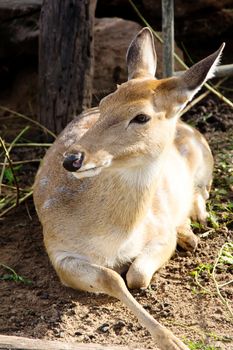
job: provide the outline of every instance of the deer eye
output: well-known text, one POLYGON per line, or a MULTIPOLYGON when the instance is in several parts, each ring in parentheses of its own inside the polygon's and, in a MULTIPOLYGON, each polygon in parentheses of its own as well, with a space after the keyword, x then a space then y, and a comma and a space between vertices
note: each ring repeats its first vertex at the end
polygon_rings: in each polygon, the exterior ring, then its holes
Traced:
POLYGON ((132 123, 144 124, 146 123, 151 119, 148 115, 140 114, 136 116, 129 122, 132 123))

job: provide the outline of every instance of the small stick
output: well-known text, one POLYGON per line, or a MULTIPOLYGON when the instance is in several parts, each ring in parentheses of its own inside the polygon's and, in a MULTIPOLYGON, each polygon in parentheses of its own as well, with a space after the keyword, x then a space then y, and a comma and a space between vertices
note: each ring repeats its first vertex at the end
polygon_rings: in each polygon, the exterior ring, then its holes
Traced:
MULTIPOLYGON (((203 99, 210 94, 211 91, 210 90, 206 90, 206 91, 197 97, 188 104, 181 112, 179 116, 181 117, 183 115, 195 105, 203 99)), ((218 88, 224 81, 228 79, 229 78, 225 78, 221 79, 215 86, 214 84, 214 88, 218 88)))
MULTIPOLYGON (((1 186, 7 188, 11 189, 16 190, 16 187, 9 185, 3 184, 2 182, 1 186)), ((19 190, 23 192, 28 192, 28 190, 24 189, 19 187, 19 190)))
MULTIPOLYGON (((11 161, 12 166, 13 165, 25 164, 28 163, 37 162, 37 163, 41 161, 43 159, 33 159, 31 160, 15 161, 11 161)), ((0 162, 0 165, 5 165, 3 164, 8 165, 11 164, 9 163, 4 163, 0 162)))
POLYGON ((218 288, 222 288, 228 285, 233 283, 233 280, 231 280, 222 284, 217 285, 220 287, 218 288))
POLYGON ((218 295, 223 304, 226 306, 232 318, 233 318, 233 311, 232 311, 230 306, 227 301, 222 295, 220 289, 220 287, 216 279, 215 274, 217 266, 222 255, 223 251, 226 246, 228 246, 228 243, 224 243, 219 251, 218 257, 216 259, 214 263, 212 274, 212 276, 216 289, 218 295))
POLYGON ((44 126, 38 122, 25 115, 22 114, 8 108, 0 105, 0 110, 6 111, 13 114, 18 117, 22 118, 36 125, 40 128, 46 133, 50 134, 54 139, 56 139, 56 135, 51 131, 44 126))
POLYGON ((27 202, 25 202, 25 205, 28 216, 30 220, 31 222, 32 220, 32 216, 31 216, 27 202))
POLYGON ((5 197, 4 198, 4 202, 1 203, 1 210, 7 206, 15 199, 15 195, 14 194, 12 195, 8 195, 5 197))
MULTIPOLYGON (((14 147, 49 147, 53 144, 51 143, 21 143, 17 144, 14 144, 14 147)), ((11 145, 10 144, 6 142, 5 144, 7 145, 11 145)))
MULTIPOLYGON (((32 190, 29 192, 23 197, 19 199, 19 204, 21 204, 23 202, 33 194, 33 191, 32 190)), ((0 218, 1 218, 6 214, 10 212, 10 211, 16 207, 16 205, 14 204, 8 208, 3 212, 0 214, 0 218)))
MULTIPOLYGON (((19 202, 19 195, 20 191, 19 190, 19 186, 16 175, 15 174, 12 162, 9 155, 8 151, 5 146, 4 142, 0 136, 0 142, 5 152, 6 159, 8 160, 8 164, 11 170, 13 177, 16 188, 16 206, 18 206, 19 202)), ((4 168, 6 166, 6 162, 4 163, 3 164, 4 168)))
POLYGON ((232 108, 233 108, 233 103, 223 95, 212 87, 207 83, 205 83, 204 86, 218 97, 232 108))
MULTIPOLYGON (((30 127, 28 126, 26 126, 16 137, 12 142, 8 148, 7 151, 7 152, 9 156, 10 152, 14 145, 20 138, 30 127)), ((7 159, 5 155, 4 163, 1 174, 0 179, 0 185, 2 184, 3 180, 4 172, 5 171, 6 163, 7 159)), ((0 187, 0 195, 1 193, 1 186, 0 187)))

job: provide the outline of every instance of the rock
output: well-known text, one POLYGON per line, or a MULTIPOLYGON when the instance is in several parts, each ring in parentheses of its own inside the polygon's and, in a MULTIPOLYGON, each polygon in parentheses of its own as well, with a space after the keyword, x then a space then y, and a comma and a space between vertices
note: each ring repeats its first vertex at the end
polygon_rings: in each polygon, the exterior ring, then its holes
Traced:
MULTIPOLYGON (((208 15, 212 12, 227 8, 231 9, 233 4, 233 0, 191 0, 187 1, 179 0, 175 0, 174 3, 174 7, 175 17, 178 18, 185 17, 195 13, 201 14, 199 13, 203 10, 204 15, 208 15)), ((106 4, 106 0, 98 0, 97 7, 96 11, 97 17, 112 16, 117 13, 118 17, 120 12, 122 18, 135 18, 132 10, 132 6, 130 5, 128 0, 109 0, 106 4)), ((148 20, 148 17, 152 19, 152 24, 156 18, 156 20, 162 16, 162 5, 160 0, 135 0, 134 3, 139 10, 142 15, 148 20)))
POLYGON ((77 331, 73 334, 76 336, 82 336, 84 334, 80 331, 77 331))
POLYGON ((24 54, 32 54, 36 55, 38 46, 38 22, 42 1, 43 0, 2 0, 0 3, 0 58, 8 57, 10 55, 18 56, 24 54))
MULTIPOLYGON (((0 77, 1 83, 4 87, 6 92, 5 96, 0 96, 2 103, 8 105, 17 110, 29 114, 37 114, 37 69, 38 37, 39 31, 38 27, 39 13, 38 11, 39 1, 37 0, 33 12, 31 7, 18 6, 18 8, 7 12, 8 19, 13 18, 4 28, 4 21, 0 26, 0 57, 2 64, 0 67, 0 77), (24 20, 17 18, 13 19, 16 13, 21 14, 25 14, 24 20)), ((127 49, 129 44, 138 31, 142 28, 138 23, 117 18, 103 18, 96 20, 94 35, 95 35, 95 60, 93 86, 94 103, 97 103, 102 97, 116 89, 116 85, 127 81, 127 69, 125 59, 127 49)), ((158 59, 157 77, 162 77, 162 45, 155 38, 155 43, 158 59)), ((182 57, 182 52, 176 48, 177 53, 182 57)), ((176 69, 181 69, 180 65, 176 65, 176 69)))
MULTIPOLYGON (((38 76, 36 64, 30 66, 30 63, 26 60, 24 66, 18 66, 16 61, 13 69, 10 65, 6 78, 1 80, 1 75, 0 73, 1 90, 0 97, 0 101, 1 105, 9 107, 14 110, 25 114, 33 117, 37 114, 38 110, 38 76), (28 63, 28 67, 24 67, 27 65, 28 63)), ((9 132, 10 135, 10 129, 9 132)))
MULTIPOLYGON (((231 33, 233 18, 233 13, 231 9, 233 5, 233 0, 191 0, 187 2, 180 0, 175 0, 175 25, 176 37, 178 41, 183 40, 187 42, 195 42, 197 45, 200 38, 204 41, 212 38, 216 39, 225 32, 231 33)), ((20 56, 24 54, 29 55, 37 55, 38 45, 38 23, 42 0, 0 0, 0 60, 3 58, 20 56)), ((104 0, 98 0, 96 14, 101 17, 117 16, 136 21, 140 21, 138 17, 127 0, 110 0, 107 2, 104 0)), ((136 5, 143 15, 156 30, 161 30, 161 0, 135 0, 136 5)), ((125 32, 125 38, 129 37, 131 33, 125 32)), ((115 73, 118 77, 120 73, 116 71, 115 73)), ((0 64, 0 75, 2 69, 0 64)))
MULTIPOLYGON (((177 0, 174 3, 176 40, 179 41, 193 42, 198 46, 200 38, 205 42, 209 43, 209 38, 216 39, 223 33, 227 34, 231 37, 233 18, 232 8, 233 4, 233 0, 191 0, 187 1, 177 0)), ((106 17, 115 15, 127 19, 132 19, 139 22, 139 18, 134 11, 127 0, 110 0, 107 2, 104 0, 98 0, 96 12, 97 17, 106 17)), ((160 0, 135 0, 134 3, 145 19, 157 30, 161 30, 161 23, 162 13, 160 0)))
POLYGON ((38 56, 38 37, 39 33, 38 24, 42 0, 0 0, 0 86, 1 94, 0 96, 1 104, 10 106, 12 108, 30 115, 37 113, 37 82, 38 78, 37 74, 38 56))
POLYGON ((232 33, 233 17, 233 10, 221 9, 219 10, 211 11, 206 15, 204 11, 198 16, 194 16, 191 20, 188 16, 176 21, 176 34, 179 33, 180 39, 188 42, 190 37, 190 43, 194 43, 195 45, 199 45, 203 46, 203 43, 207 43, 211 39, 213 43, 217 42, 219 37, 224 36, 224 40, 232 33))
POLYGON ((116 332, 114 333, 119 333, 125 326, 126 328, 126 323, 124 321, 120 320, 113 325, 113 330, 116 332))
POLYGON ((110 327, 111 326, 107 323, 105 323, 101 325, 98 329, 100 332, 105 333, 109 331, 110 327))
POLYGON ((9 19, 16 16, 25 14, 32 10, 34 11, 41 8, 41 7, 43 0, 1 0, 0 5, 0 20, 4 20, 9 19))
POLYGON ((127 21, 119 18, 102 18, 97 20, 96 18, 94 34, 95 46, 94 53, 95 61, 93 87, 93 94, 101 97, 116 89, 116 84, 120 84, 127 80, 127 75, 125 58, 127 49, 129 44, 132 39, 141 28, 139 24, 131 21, 127 21))
MULTIPOLYGON (((200 12, 200 11, 204 10, 206 15, 207 14, 223 8, 227 6, 232 6, 233 2, 232 0, 190 0, 186 2, 182 0, 176 0, 174 3, 174 8, 175 16, 176 18, 189 16, 189 15, 200 12)), ((155 14, 159 17, 161 13, 162 9, 161 8, 161 1, 147 0, 142 0, 142 4, 147 14, 155 14)), ((119 0, 120 4, 122 0, 119 0)))
MULTIPOLYGON (((121 84, 127 80, 127 69, 125 59, 126 54, 129 44, 133 38, 142 27, 138 24, 132 21, 124 20, 120 18, 102 18, 100 19, 96 19, 95 30, 95 62, 93 94, 101 97, 116 89, 116 84, 121 84)), ((156 76, 161 79, 162 75, 162 45, 155 37, 155 46, 157 54, 157 69, 156 76)), ((177 54, 182 58, 182 51, 176 47, 177 54)), ((175 64, 175 69, 178 70, 183 69, 179 64, 175 64)))

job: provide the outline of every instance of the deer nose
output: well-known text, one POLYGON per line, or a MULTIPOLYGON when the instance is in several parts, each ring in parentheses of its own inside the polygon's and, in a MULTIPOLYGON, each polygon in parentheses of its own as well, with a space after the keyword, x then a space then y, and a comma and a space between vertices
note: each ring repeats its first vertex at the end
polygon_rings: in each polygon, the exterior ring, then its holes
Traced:
POLYGON ((67 171, 74 172, 81 168, 84 158, 84 152, 79 152, 75 154, 68 154, 65 158, 63 162, 63 166, 67 171))

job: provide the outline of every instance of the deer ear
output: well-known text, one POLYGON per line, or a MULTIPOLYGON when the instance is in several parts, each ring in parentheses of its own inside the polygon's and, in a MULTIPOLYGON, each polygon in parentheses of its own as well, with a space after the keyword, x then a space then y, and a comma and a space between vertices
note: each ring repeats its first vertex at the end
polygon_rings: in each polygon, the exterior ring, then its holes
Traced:
POLYGON ((154 42, 152 33, 149 28, 145 27, 138 33, 131 43, 128 49, 126 57, 127 64, 128 70, 128 80, 135 78, 144 77, 154 77, 156 69, 157 58, 154 46, 154 42))
POLYGON ((180 87, 185 93, 187 100, 187 102, 192 99, 194 95, 198 92, 204 83, 209 79, 214 76, 215 69, 219 62, 221 54, 224 48, 225 44, 224 42, 218 50, 209 56, 194 65, 189 69, 181 76, 178 78, 180 87))

